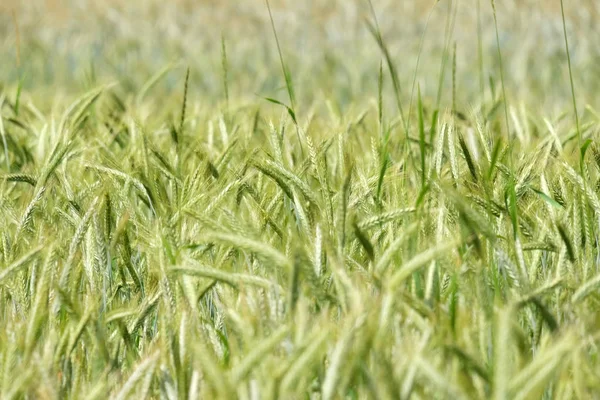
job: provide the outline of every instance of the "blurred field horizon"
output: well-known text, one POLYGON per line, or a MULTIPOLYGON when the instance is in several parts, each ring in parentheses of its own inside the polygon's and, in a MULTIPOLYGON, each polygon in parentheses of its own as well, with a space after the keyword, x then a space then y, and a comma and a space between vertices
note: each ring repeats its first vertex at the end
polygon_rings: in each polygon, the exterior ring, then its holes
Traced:
MULTIPOLYGON (((0 33, 3 39, 0 56, 5 60, 2 76, 3 85, 13 85, 23 75, 25 85, 75 94, 96 84, 117 81, 125 91, 139 89, 144 82, 167 65, 178 64, 179 74, 169 74, 159 87, 170 94, 179 89, 184 67, 190 67, 193 78, 190 93, 206 100, 222 100, 221 38, 225 40, 228 49, 230 90, 233 97, 247 103, 256 101, 255 95, 285 95, 279 76, 278 56, 264 2, 200 1, 178 0, 167 4, 151 0, 142 3, 117 1, 10 1, 0 6, 0 33), (21 63, 17 65, 17 48, 21 63)), ((376 96, 378 64, 382 56, 364 22, 370 17, 368 2, 314 0, 309 2, 273 1, 272 7, 282 49, 304 105, 308 107, 316 101, 333 100, 341 107, 376 96), (312 86, 315 81, 319 83, 317 91, 312 86)), ((439 64, 445 45, 446 15, 456 13, 451 40, 457 44, 457 96, 462 106, 467 109, 481 100, 479 69, 478 28, 482 37, 481 51, 484 85, 488 89, 490 76, 498 84, 499 72, 491 5, 486 1, 452 3, 444 0, 435 5, 428 23, 427 18, 435 2, 393 2, 385 0, 374 4, 383 36, 397 65, 402 88, 410 87, 416 66, 418 49, 424 33, 418 77, 423 93, 435 98, 438 84, 439 64)), ((500 44, 505 60, 505 76, 508 93, 518 102, 551 113, 560 113, 570 99, 559 1, 513 1, 498 2, 500 44)), ((600 16, 600 6, 594 0, 581 0, 566 6, 566 18, 571 40, 571 53, 575 82, 581 102, 598 108, 597 81, 588 78, 598 66, 600 57, 594 38, 600 35, 597 21, 600 16)), ((451 74, 446 74, 445 85, 450 86, 451 74)))
POLYGON ((2 0, 0 4, 0 399, 391 399, 600 399, 600 142, 600 3, 596 0, 411 1, 373 0, 172 1, 2 0))

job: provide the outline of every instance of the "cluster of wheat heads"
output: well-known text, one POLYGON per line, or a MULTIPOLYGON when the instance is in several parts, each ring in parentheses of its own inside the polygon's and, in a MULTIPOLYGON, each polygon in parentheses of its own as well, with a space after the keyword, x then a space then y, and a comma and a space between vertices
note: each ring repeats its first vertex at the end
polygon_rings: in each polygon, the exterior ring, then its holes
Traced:
MULTIPOLYGON (((267 124, 255 110, 233 110, 229 115, 182 112, 182 119, 155 129, 135 121, 135 106, 108 87, 81 96, 58 121, 37 113, 33 105, 24 105, 13 116, 14 102, 4 98, 3 134, 12 170, 28 171, 2 175, 1 308, 1 387, 3 397, 147 397, 291 398, 309 392, 327 398, 346 396, 382 398, 487 397, 533 398, 542 394, 556 398, 586 397, 597 390, 598 294, 597 241, 600 206, 596 184, 600 176, 600 153, 594 143, 583 149, 583 176, 578 170, 578 159, 566 150, 574 141, 575 130, 539 136, 536 131, 554 131, 553 121, 527 123, 514 114, 523 127, 510 169, 508 145, 495 133, 504 118, 482 110, 461 120, 445 114, 420 149, 416 142, 411 151, 424 151, 423 163, 404 157, 402 126, 392 122, 384 153, 375 108, 342 118, 336 123, 313 120, 299 127, 285 114, 277 124, 267 124)), ((598 131, 598 121, 591 118, 581 127, 584 138, 598 131)))
MULTIPOLYGON (((182 77, 178 95, 162 97, 152 90, 171 68, 160 70, 135 91, 116 84, 92 89, 61 111, 34 104, 34 88, 1 91, 0 96, 0 398, 221 398, 225 399, 444 398, 591 398, 600 390, 597 346, 600 339, 598 241, 600 226, 600 148, 592 141, 600 129, 600 114, 589 106, 577 121, 563 114, 553 118, 531 113, 527 107, 507 100, 503 81, 492 84, 472 110, 461 112, 456 104, 456 54, 448 33, 440 68, 440 92, 447 73, 453 83, 452 105, 445 109, 439 98, 422 96, 419 84, 405 89, 375 17, 367 25, 383 57, 379 70, 378 101, 345 112, 305 108, 299 115, 292 80, 283 55, 279 60, 289 100, 279 114, 263 99, 241 104, 229 95, 225 39, 220 43, 226 104, 207 105, 187 94, 196 76, 179 68, 169 73, 182 77), (386 109, 384 90, 393 91, 394 113, 386 109)), ((455 10, 449 7, 447 28, 451 32, 455 10)))

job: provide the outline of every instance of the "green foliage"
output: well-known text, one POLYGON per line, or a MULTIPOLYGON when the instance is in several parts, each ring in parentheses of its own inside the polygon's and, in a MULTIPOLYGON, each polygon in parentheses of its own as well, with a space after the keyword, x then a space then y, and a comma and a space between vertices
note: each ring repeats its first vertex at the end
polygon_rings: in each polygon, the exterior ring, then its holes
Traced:
MULTIPOLYGON (((551 62, 539 74, 568 89, 553 104, 563 105, 564 113, 557 116, 517 95, 510 51, 503 49, 502 25, 519 11, 492 1, 488 16, 478 1, 476 42, 463 42, 454 32, 463 17, 456 2, 431 1, 411 47, 399 49, 370 0, 363 5, 369 17, 361 29, 375 59, 328 61, 357 85, 365 85, 360 97, 326 92, 329 82, 290 74, 302 68, 274 2, 261 9, 269 36, 259 36, 267 44, 273 35, 276 43, 264 56, 273 63, 265 72, 273 82, 285 81, 288 105, 274 97, 245 96, 237 83, 245 67, 262 64, 262 55, 243 59, 236 44, 244 38, 224 29, 213 45, 218 73, 216 96, 197 90, 203 77, 194 62, 168 63, 132 77, 116 68, 103 85, 102 68, 94 69, 99 84, 50 98, 32 73, 0 86, 0 317, 0 398, 322 399, 537 398, 592 398, 598 392, 599 292, 600 151, 596 142, 600 119, 592 104, 579 116, 575 100, 578 62, 573 51, 563 60, 571 78, 557 81, 551 62), (435 73, 422 61, 431 42, 437 46, 435 73), (386 109, 385 66, 389 75, 394 106, 386 109), (484 71, 484 57, 498 58, 497 70, 484 71), (432 21, 441 16, 442 37, 427 32, 439 28, 432 21), (479 55, 465 61, 462 49, 476 49, 479 55), (475 84, 462 78, 462 68, 471 72, 475 84), (451 80, 445 78, 447 61, 451 61, 451 80), (488 72, 491 87, 486 91, 484 74, 488 72), (400 90, 412 81, 411 93, 400 90), (496 94, 496 72, 502 92, 496 94)), ((568 7, 560 10, 567 53, 567 32, 568 7)), ((274 88, 264 83, 259 96, 274 88)))

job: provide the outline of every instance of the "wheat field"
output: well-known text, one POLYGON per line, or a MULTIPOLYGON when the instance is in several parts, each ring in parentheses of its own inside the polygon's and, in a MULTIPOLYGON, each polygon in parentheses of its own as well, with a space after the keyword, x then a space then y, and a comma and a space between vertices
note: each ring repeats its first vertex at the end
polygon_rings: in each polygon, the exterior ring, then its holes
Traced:
POLYGON ((0 12, 0 399, 600 399, 600 123, 600 3, 594 0, 418 1, 367 0, 175 1, 4 0, 0 12))

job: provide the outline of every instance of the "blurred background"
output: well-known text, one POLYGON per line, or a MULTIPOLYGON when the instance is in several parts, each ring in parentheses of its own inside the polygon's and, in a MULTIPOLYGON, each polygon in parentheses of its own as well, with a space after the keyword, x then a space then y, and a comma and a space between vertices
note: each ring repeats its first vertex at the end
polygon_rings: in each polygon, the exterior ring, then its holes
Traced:
MULTIPOLYGON (((155 95, 180 95, 187 65, 191 71, 190 95, 201 103, 218 103, 224 100, 222 42, 226 47, 228 84, 231 102, 241 105, 259 100, 256 95, 288 100, 266 3, 262 1, 216 0, 129 1, 53 0, 3 0, 0 6, 0 83, 9 94, 22 79, 23 92, 44 108, 105 82, 118 82, 119 91, 136 94, 152 76, 169 65, 173 66, 153 89, 155 95)), ((446 47, 450 55, 444 78, 443 104, 451 102, 452 48, 456 42, 456 101, 464 110, 489 99, 499 87, 499 68, 491 3, 487 0, 449 1, 407 1, 373 0, 373 5, 385 41, 398 68, 403 99, 410 95, 420 42, 424 38, 417 79, 426 99, 433 101, 437 93, 442 59, 446 47)), ((343 113, 350 107, 371 102, 377 95, 377 79, 381 53, 365 22, 373 18, 367 1, 329 0, 271 0, 271 7, 284 58, 291 72, 300 105, 318 107, 328 102, 343 113)), ((554 115, 568 109, 571 101, 559 0, 503 0, 497 2, 499 33, 509 100, 554 115)), ((577 95, 582 110, 586 103, 597 109, 600 102, 600 52, 599 39, 600 2, 596 0, 567 0, 565 7, 577 95)), ((386 76, 388 97, 392 97, 390 81, 386 76)))

